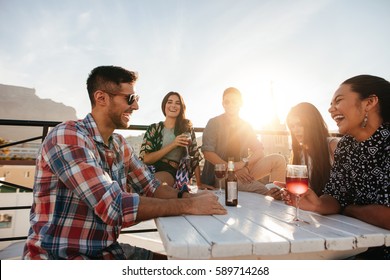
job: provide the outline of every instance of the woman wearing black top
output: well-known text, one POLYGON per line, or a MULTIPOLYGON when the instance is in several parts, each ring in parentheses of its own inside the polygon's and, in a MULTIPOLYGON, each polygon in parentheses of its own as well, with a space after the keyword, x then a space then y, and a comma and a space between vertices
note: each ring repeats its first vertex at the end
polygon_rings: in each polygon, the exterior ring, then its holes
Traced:
MULTIPOLYGON (((369 75, 360 75, 349 79, 342 83, 333 96, 329 111, 339 127, 339 132, 345 135, 339 142, 335 152, 334 164, 331 169, 330 178, 324 189, 324 195, 319 197, 311 189, 304 195, 300 202, 301 209, 313 211, 323 214, 332 214, 339 213, 356 218, 379 227, 390 229, 390 83, 382 78, 369 75)), ((390 247, 381 246, 370 249, 362 255, 363 258, 372 259, 390 259, 390 247)), ((289 204, 294 204, 287 194, 284 198, 289 204)))

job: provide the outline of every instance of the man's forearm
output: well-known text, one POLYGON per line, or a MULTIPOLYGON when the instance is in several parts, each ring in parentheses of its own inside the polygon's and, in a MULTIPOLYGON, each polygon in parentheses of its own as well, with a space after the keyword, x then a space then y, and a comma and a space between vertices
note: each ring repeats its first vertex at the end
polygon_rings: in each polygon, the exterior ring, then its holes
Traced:
POLYGON ((173 189, 172 186, 168 186, 167 184, 161 184, 156 190, 154 193, 154 197, 157 198, 167 199, 172 198, 177 198, 178 194, 179 191, 177 189, 173 189))
POLYGON ((187 210, 191 208, 190 207, 191 199, 160 199, 145 197, 140 197, 140 202, 138 208, 136 220, 138 222, 144 221, 159 217, 180 215, 184 214, 188 214, 187 210))

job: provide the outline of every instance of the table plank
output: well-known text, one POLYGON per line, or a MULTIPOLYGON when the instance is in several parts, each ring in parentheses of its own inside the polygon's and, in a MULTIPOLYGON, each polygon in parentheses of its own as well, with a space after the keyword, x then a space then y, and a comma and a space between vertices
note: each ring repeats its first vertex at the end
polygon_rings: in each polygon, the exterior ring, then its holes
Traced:
POLYGON ((390 246, 390 230, 388 230, 369 224, 357 219, 351 217, 340 215, 327 215, 329 216, 325 216, 329 219, 336 219, 346 223, 349 224, 356 226, 358 228, 364 228, 373 231, 373 232, 383 234, 385 239, 385 243, 383 243, 387 246, 390 246))
POLYGON ((255 223, 249 219, 238 216, 233 214, 228 216, 216 216, 217 220, 218 219, 233 229, 240 232, 246 236, 251 240, 253 248, 252 249, 252 253, 255 255, 271 255, 286 254, 290 252, 290 242, 286 239, 275 233, 255 223))
POLYGON ((186 216, 186 218, 193 226, 198 232, 211 246, 211 255, 216 258, 221 257, 230 257, 233 251, 235 256, 239 256, 252 255, 252 244, 251 240, 244 235, 237 231, 233 229, 226 224, 217 219, 213 216, 186 216))
POLYGON ((187 220, 183 215, 178 217, 169 217, 159 218, 155 220, 168 257, 172 256, 176 258, 189 259, 207 259, 211 258, 210 244, 207 242, 187 220))

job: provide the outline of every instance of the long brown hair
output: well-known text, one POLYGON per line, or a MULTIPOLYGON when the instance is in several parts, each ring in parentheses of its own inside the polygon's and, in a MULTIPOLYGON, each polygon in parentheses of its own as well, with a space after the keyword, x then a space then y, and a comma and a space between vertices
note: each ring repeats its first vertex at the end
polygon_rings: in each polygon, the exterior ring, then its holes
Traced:
POLYGON ((175 123, 174 133, 175 135, 179 135, 185 132, 189 132, 192 127, 192 122, 186 118, 185 111, 186 113, 186 106, 182 97, 179 93, 171 91, 171 92, 167 93, 163 99, 161 106, 162 111, 164 115, 165 116, 166 116, 165 109, 167 103, 170 96, 175 95, 179 98, 180 104, 180 111, 175 123))
POLYGON ((312 104, 304 102, 292 107, 287 116, 287 124, 291 132, 289 120, 292 116, 298 117, 304 129, 304 136, 303 143, 299 143, 297 139, 292 134, 292 164, 302 164, 300 156, 304 149, 306 149, 307 155, 312 159, 312 171, 309 178, 310 185, 317 195, 322 195, 322 191, 329 178, 331 165, 330 164, 330 158, 328 141, 329 133, 328 128, 318 109, 312 104))

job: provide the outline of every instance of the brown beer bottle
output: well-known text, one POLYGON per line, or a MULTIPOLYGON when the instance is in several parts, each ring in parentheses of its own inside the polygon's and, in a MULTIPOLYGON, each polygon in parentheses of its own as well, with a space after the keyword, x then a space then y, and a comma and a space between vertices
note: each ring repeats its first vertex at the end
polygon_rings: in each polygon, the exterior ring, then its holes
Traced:
POLYGON ((237 206, 238 202, 238 187, 237 178, 234 171, 234 165, 233 161, 228 161, 228 170, 226 182, 225 191, 225 205, 228 206, 237 206))

